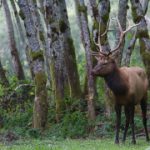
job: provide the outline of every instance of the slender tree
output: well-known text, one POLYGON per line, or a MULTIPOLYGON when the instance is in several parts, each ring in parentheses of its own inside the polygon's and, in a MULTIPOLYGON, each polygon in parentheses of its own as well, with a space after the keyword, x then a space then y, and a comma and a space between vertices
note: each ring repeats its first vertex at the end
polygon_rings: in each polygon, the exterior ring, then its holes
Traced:
POLYGON ((23 47, 25 50, 26 54, 26 58, 30 69, 31 76, 33 79, 34 74, 33 73, 32 65, 32 61, 29 56, 29 47, 26 41, 25 29, 24 29, 22 24, 21 19, 18 12, 15 0, 10 0, 13 10, 16 20, 18 29, 20 34, 20 38, 22 42, 23 47))
POLYGON ((22 26, 21 22, 17 9, 16 5, 15 0, 10 0, 14 13, 17 23, 18 29, 19 29, 20 37, 22 41, 23 44, 27 44, 25 42, 25 35, 24 30, 22 26))
MULTIPOLYGON (((125 56, 123 61, 124 65, 129 66, 130 65, 130 61, 133 50, 134 50, 135 44, 137 40, 138 36, 138 32, 136 31, 134 35, 130 41, 129 45, 126 50, 125 52, 125 56)), ((141 0, 143 8, 142 6, 142 8, 144 13, 144 17, 146 15, 149 2, 149 0, 143 0, 145 1, 141 0)))
POLYGON ((81 91, 79 77, 77 68, 77 64, 76 59, 75 50, 71 34, 67 11, 66 4, 65 0, 60 0, 62 1, 58 1, 60 9, 60 17, 61 17, 59 21, 59 25, 60 31, 63 37, 63 44, 64 56, 67 72, 68 79, 70 87, 70 96, 73 98, 81 98, 81 91))
POLYGON ((88 26, 87 13, 87 7, 85 5, 84 0, 75 0, 76 10, 78 21, 80 27, 81 33, 82 42, 84 46, 85 50, 86 58, 86 67, 87 77, 88 93, 87 98, 88 110, 88 114, 89 120, 95 120, 95 113, 94 98, 95 94, 94 79, 92 75, 91 76, 91 72, 93 64, 91 56, 91 46, 90 35, 88 26))
POLYGON ((27 0, 19 0, 18 2, 20 9, 21 12, 19 12, 23 15, 24 21, 24 23, 29 44, 31 50, 30 54, 33 61, 33 68, 35 79, 34 77, 35 83, 35 97, 34 101, 33 118, 33 127, 35 128, 39 128, 41 129, 45 127, 47 121, 48 105, 47 96, 46 81, 46 77, 44 67, 44 60, 43 51, 41 48, 40 43, 38 37, 38 32, 37 28, 34 24, 33 16, 32 15, 31 11, 32 11, 28 4, 27 0))
POLYGON ((34 15, 33 13, 34 17, 34 24, 38 26, 39 33, 38 35, 40 40, 42 44, 42 47, 44 51, 44 54, 45 64, 46 62, 45 66, 49 82, 50 82, 50 67, 48 61, 48 56, 50 55, 47 55, 49 50, 49 47, 47 46, 48 44, 46 31, 45 26, 46 26, 45 21, 45 20, 41 18, 45 16, 42 14, 40 14, 40 10, 38 9, 38 5, 37 0, 29 0, 30 4, 34 10, 34 15))
POLYGON ((125 66, 129 66, 130 64, 131 55, 134 49, 137 38, 137 30, 134 34, 134 35, 130 41, 130 42, 125 52, 125 56, 123 62, 125 66))
POLYGON ((14 35, 14 30, 11 16, 10 11, 8 5, 8 1, 4 0, 1 2, 3 2, 3 6, 6 18, 6 20, 8 28, 9 41, 10 43, 11 53, 13 65, 16 75, 17 76, 19 80, 21 80, 25 79, 24 73, 23 70, 19 56, 18 51, 16 45, 16 43, 14 35))
POLYGON ((64 104, 65 92, 69 91, 68 90, 69 85, 66 77, 67 73, 66 72, 66 68, 64 59, 63 42, 62 35, 61 37, 59 25, 60 15, 60 9, 58 4, 59 4, 58 0, 47 0, 46 3, 46 17, 48 32, 49 43, 50 51, 50 65, 52 81, 52 86, 54 90, 54 97, 56 105, 56 118, 57 122, 61 120, 60 119, 63 113, 64 109, 64 104))
POLYGON ((3 68, 2 63, 1 65, 1 60, 0 62, 0 82, 4 87, 8 87, 9 83, 9 82, 6 76, 5 71, 3 68))
POLYGON ((148 77, 149 81, 150 84, 150 68, 149 70, 150 62, 150 58, 149 60, 150 54, 150 42, 147 26, 146 21, 144 16, 144 12, 142 8, 142 6, 140 2, 141 1, 134 0, 130 0, 132 8, 132 14, 134 23, 140 23, 137 27, 137 32, 139 40, 140 46, 140 53, 142 57, 142 59, 144 63, 148 77))
MULTIPOLYGON (((126 28, 127 13, 128 4, 128 0, 119 0, 118 11, 118 19, 123 30, 127 29, 126 28)), ((125 43, 125 39, 123 39, 123 41, 119 50, 118 60, 116 61, 118 61, 118 65, 122 66, 121 65, 123 52, 124 47, 125 43)), ((116 39, 116 44, 117 46, 119 39, 120 41, 120 33, 118 29, 116 36, 117 41, 116 39)))

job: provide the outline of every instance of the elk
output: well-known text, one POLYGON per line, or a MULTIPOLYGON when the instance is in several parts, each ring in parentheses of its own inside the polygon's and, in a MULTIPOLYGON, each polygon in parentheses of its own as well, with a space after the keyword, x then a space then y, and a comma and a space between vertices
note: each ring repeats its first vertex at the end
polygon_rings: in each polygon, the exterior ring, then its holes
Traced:
POLYGON ((146 136, 146 140, 149 141, 149 137, 147 127, 147 120, 146 116, 147 106, 147 101, 148 81, 147 76, 143 68, 137 67, 118 67, 116 62, 115 61, 115 55, 117 51, 118 53, 121 44, 126 33, 132 28, 138 25, 138 24, 128 27, 124 32, 120 24, 118 19, 117 18, 118 27, 119 25, 120 35, 120 40, 117 46, 112 50, 108 53, 104 53, 102 46, 100 43, 100 36, 102 36, 103 35, 99 35, 98 39, 98 43, 94 42, 99 48, 99 52, 94 52, 92 53, 95 57, 97 60, 97 65, 92 69, 91 74, 94 76, 98 76, 103 77, 105 81, 110 90, 112 91, 114 99, 114 104, 116 115, 116 128, 115 143, 118 144, 119 142, 119 131, 121 120, 121 107, 124 106, 125 115, 126 119, 125 127, 122 141, 125 142, 126 138, 127 131, 130 123, 132 131, 132 143, 135 144, 136 142, 135 138, 134 125, 134 113, 135 105, 140 104, 142 112, 143 122, 144 127, 146 136))

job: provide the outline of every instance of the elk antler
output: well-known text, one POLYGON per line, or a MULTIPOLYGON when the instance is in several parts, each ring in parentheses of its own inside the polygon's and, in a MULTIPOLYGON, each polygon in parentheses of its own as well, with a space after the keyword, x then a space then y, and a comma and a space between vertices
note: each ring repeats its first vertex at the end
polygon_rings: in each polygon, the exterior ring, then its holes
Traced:
MULTIPOLYGON (((100 22, 99 25, 98 38, 98 43, 95 42, 94 37, 93 40, 96 46, 98 46, 99 50, 100 51, 96 54, 99 55, 101 52, 101 54, 106 55, 108 55, 102 51, 102 46, 100 42, 101 41, 101 37, 105 35, 107 32, 109 27, 109 23, 110 19, 107 24, 107 27, 105 31, 103 31, 105 32, 100 35, 100 22)), ((94 53, 96 53, 95 51, 94 53)))
MULTIPOLYGON (((129 26, 124 32, 118 18, 116 19, 117 21, 117 23, 119 27, 120 35, 120 39, 118 44, 112 51, 111 49, 111 53, 119 49, 123 41, 125 34, 130 30, 135 27, 139 25, 140 23, 132 25, 131 27, 129 24, 129 26)), ((129 20, 128 21, 129 23, 129 20)))

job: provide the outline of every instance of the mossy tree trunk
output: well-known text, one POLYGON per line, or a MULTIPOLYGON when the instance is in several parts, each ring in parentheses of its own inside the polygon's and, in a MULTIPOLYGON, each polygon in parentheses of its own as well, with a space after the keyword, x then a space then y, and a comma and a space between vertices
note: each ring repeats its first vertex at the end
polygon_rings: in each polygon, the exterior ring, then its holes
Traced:
MULTIPOLYGON (((128 0, 119 0, 118 11, 118 19, 123 30, 127 29, 126 28, 127 13, 128 4, 128 0)), ((119 54, 117 60, 119 66, 121 66, 123 53, 125 43, 125 39, 123 39, 123 43, 122 41, 120 48, 119 49, 119 54)), ((118 30, 116 34, 116 44, 117 46, 120 39, 120 31, 118 30)), ((116 26, 118 27, 117 23, 116 26)))
POLYGON ((20 36, 20 40, 21 38, 22 44, 24 44, 26 47, 25 38, 25 32, 22 26, 20 18, 18 12, 16 5, 15 0, 10 0, 13 10, 15 18, 16 18, 17 24, 19 30, 20 36))
POLYGON ((38 27, 39 32, 38 32, 39 34, 38 35, 40 40, 42 44, 42 48, 44 49, 44 53, 45 65, 46 70, 48 79, 50 83, 50 66, 48 62, 49 56, 48 58, 49 54, 48 56, 49 47, 46 45, 48 45, 47 41, 48 42, 47 40, 46 27, 45 19, 41 19, 43 18, 42 17, 44 18, 44 14, 40 14, 40 10, 38 9, 38 5, 37 0, 29 0, 30 4, 34 10, 35 13, 34 16, 35 19, 34 20, 35 23, 38 27))
POLYGON ((135 46, 137 38, 137 32, 135 32, 131 40, 130 41, 128 46, 125 52, 125 56, 122 63, 124 64, 122 65, 129 66, 130 64, 130 62, 131 56, 135 46))
POLYGON ((75 50, 73 42, 71 35, 70 26, 69 22, 68 17, 67 11, 66 4, 65 0, 60 0, 62 1, 57 1, 59 2, 60 12, 60 17, 59 23, 60 33, 62 34, 63 38, 63 46, 64 52, 65 64, 66 66, 68 79, 70 87, 70 97, 75 98, 81 98, 81 91, 79 77, 78 72, 76 59, 75 50))
POLYGON ((1 65, 1 60, 0 62, 0 85, 1 83, 3 87, 8 87, 9 83, 9 81, 8 81, 6 76, 5 71, 3 68, 2 63, 1 65))
POLYGON ((16 18, 17 25, 20 35, 21 42, 19 43, 22 43, 22 46, 26 53, 26 58, 30 69, 31 77, 32 79, 34 75, 33 76, 32 62, 28 54, 29 54, 29 47, 26 41, 25 29, 24 28, 21 21, 21 15, 19 18, 19 13, 18 12, 15 0, 10 0, 13 10, 15 18, 16 18))
POLYGON ((45 126, 47 121, 48 107, 47 95, 46 82, 46 77, 44 67, 44 61, 43 50, 41 50, 40 41, 39 43, 38 35, 38 31, 36 26, 35 28, 33 17, 27 1, 28 0, 19 0, 18 2, 20 9, 21 12, 24 17, 24 23, 28 40, 29 44, 31 50, 30 55, 33 61, 33 67, 35 83, 35 97, 34 101, 33 118, 33 127, 36 128, 43 129, 45 126))
MULTIPOLYGON (((109 0, 104 0, 106 1, 102 0, 97 5, 96 0, 89 0, 90 4, 90 8, 92 13, 93 25, 92 33, 91 38, 92 36, 91 41, 93 42, 92 45, 93 51, 95 51, 97 47, 96 46, 93 41, 94 39, 97 44, 98 42, 98 34, 99 34, 103 34, 106 30, 107 29, 107 25, 109 17, 110 9, 110 4, 109 0), (100 33, 99 32, 99 24, 100 26, 100 33)), ((105 93, 106 101, 106 116, 109 117, 111 112, 111 110, 110 106, 108 102, 110 101, 109 96, 110 98, 109 93, 110 93, 107 87, 108 86, 104 86, 106 87, 105 93)), ((103 48, 103 52, 104 50, 107 54, 110 50, 110 48, 107 36, 107 35, 107 34, 103 36, 105 37, 101 37, 101 43, 103 48)))
MULTIPOLYGON (((97 32, 99 27, 98 24, 99 22, 100 26, 100 35, 104 33, 107 29, 107 25, 109 20, 110 8, 110 1, 108 0, 101 0, 98 6, 98 15, 99 16, 95 17, 97 21, 97 22, 95 21, 94 29, 95 28, 97 32)), ((111 105, 111 94, 112 94, 108 88, 106 84, 105 85, 105 113, 106 117, 110 117, 112 110, 110 103, 111 105)), ((111 51, 107 35, 106 33, 102 38, 101 36, 101 42, 100 40, 102 47, 103 51, 107 53, 111 51)), ((98 40, 98 37, 95 38, 98 40)))
MULTIPOLYGON (((129 66, 130 65, 130 61, 132 53, 134 49, 138 36, 138 32, 136 31, 134 35, 130 41, 128 46, 125 52, 125 56, 123 61, 124 65, 129 66)), ((144 2, 142 3, 142 7, 144 15, 145 16, 146 15, 149 2, 149 0, 145 0, 141 2, 144 2)))
POLYGON ((144 63, 146 71, 148 76, 149 84, 150 86, 150 42, 147 26, 146 21, 144 16, 144 12, 142 8, 142 6, 139 0, 138 1, 136 0, 130 0, 132 8, 132 14, 134 23, 140 23, 137 27, 137 32, 139 40, 140 46, 140 53, 142 57, 142 59, 144 63))
POLYGON ((10 11, 8 4, 8 1, 6 0, 2 0, 4 10, 6 18, 6 22, 8 27, 8 33, 10 45, 11 51, 12 60, 14 69, 17 77, 18 77, 19 80, 23 80, 25 79, 25 75, 24 74, 23 69, 19 56, 18 51, 16 45, 15 37, 14 34, 14 30, 11 16, 10 11))
POLYGON ((91 72, 93 65, 91 54, 90 52, 91 50, 92 45, 91 44, 90 35, 88 26, 87 13, 87 7, 85 5, 84 0, 75 0, 76 9, 78 21, 80 28, 80 29, 82 40, 83 45, 85 49, 86 61, 86 67, 87 77, 88 93, 87 97, 88 111, 88 116, 89 120, 95 120, 95 109, 94 102, 95 92, 94 79, 92 75, 91 76, 91 72))
POLYGON ((51 79, 52 83, 52 87, 54 91, 54 98, 56 105, 56 118, 57 122, 59 122, 63 113, 65 109, 64 108, 65 104, 64 99, 67 94, 68 96, 68 87, 69 87, 66 69, 64 57, 63 42, 63 36, 61 35, 60 28, 60 14, 59 1, 57 0, 47 0, 46 3, 46 18, 48 34, 49 43, 50 51, 50 57, 49 62, 50 60, 51 79))

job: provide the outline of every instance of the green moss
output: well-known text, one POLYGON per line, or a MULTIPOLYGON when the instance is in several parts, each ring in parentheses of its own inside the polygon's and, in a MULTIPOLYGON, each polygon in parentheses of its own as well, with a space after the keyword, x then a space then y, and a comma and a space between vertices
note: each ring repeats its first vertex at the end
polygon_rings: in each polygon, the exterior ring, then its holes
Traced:
POLYGON ((47 79, 46 81, 46 76, 44 72, 41 71, 41 72, 36 73, 35 76, 35 82, 36 88, 36 92, 38 95, 41 91, 46 90, 46 83, 47 79))
POLYGON ((51 16, 48 16, 48 23, 51 24, 55 21, 51 16))
POLYGON ((36 4, 37 4, 37 0, 33 0, 33 3, 36 4))
POLYGON ((142 51, 141 54, 145 60, 146 60, 150 62, 150 54, 147 52, 142 51))
POLYGON ((99 29, 99 23, 95 20, 94 19, 93 28, 94 29, 99 29))
POLYGON ((134 22, 134 23, 138 23, 143 17, 143 15, 138 15, 136 9, 136 7, 132 7, 132 14, 134 22))
POLYGON ((40 40, 42 41, 46 40, 45 39, 44 35, 42 31, 39 32, 40 40))
POLYGON ((23 21, 25 18, 25 16, 23 12, 22 11, 21 9, 19 12, 19 14, 23 21))
POLYGON ((75 50, 72 38, 67 38, 67 42, 69 46, 69 48, 71 52, 71 56, 75 57, 75 50))
POLYGON ((87 13, 87 7, 83 5, 84 6, 78 5, 78 11, 80 12, 87 13))
POLYGON ((44 60, 43 51, 44 50, 40 50, 38 51, 31 51, 30 53, 31 57, 33 60, 40 59, 44 60))
POLYGON ((60 30, 62 33, 66 31, 67 27, 68 28, 66 23, 62 20, 59 21, 59 26, 60 30))

